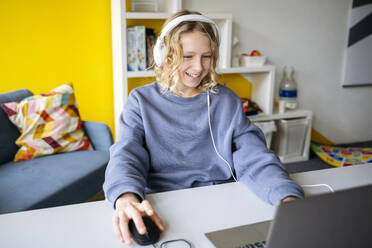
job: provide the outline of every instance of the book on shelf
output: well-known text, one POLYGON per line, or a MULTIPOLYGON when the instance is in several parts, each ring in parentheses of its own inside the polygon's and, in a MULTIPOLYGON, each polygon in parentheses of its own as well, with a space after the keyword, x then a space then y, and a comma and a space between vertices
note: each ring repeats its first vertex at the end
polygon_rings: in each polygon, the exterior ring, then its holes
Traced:
POLYGON ((155 30, 154 29, 146 28, 146 51, 147 49, 146 58, 147 68, 151 66, 153 62, 153 48, 155 44, 156 40, 155 30))
POLYGON ((139 25, 135 26, 131 26, 127 28, 127 59, 128 71, 142 71, 146 70, 146 39, 145 41, 146 34, 146 30, 145 26, 139 25))
POLYGON ((127 71, 144 71, 152 64, 153 58, 153 48, 155 44, 156 40, 155 31, 154 29, 147 28, 141 25, 137 25, 135 26, 131 26, 127 28, 127 62, 128 66, 127 71))

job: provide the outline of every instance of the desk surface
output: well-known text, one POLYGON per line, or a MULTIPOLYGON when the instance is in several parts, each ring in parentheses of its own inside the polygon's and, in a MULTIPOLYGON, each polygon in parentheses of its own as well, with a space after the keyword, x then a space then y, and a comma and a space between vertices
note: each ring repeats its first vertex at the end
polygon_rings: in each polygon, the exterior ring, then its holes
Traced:
MULTIPOLYGON (((204 233, 226 228, 272 219, 275 208, 258 199, 246 186, 240 183, 230 183, 226 184, 151 194, 146 197, 151 202, 164 223, 166 230, 161 236, 161 241, 179 238, 184 238, 191 242, 194 247, 213 247, 205 237, 204 233)), ((111 205, 106 201, 87 203, 0 215, 0 247, 33 247, 37 248, 48 247, 90 247, 103 247, 122 248, 126 246, 118 241, 114 235, 111 222, 113 211, 111 205)), ((294 174, 290 176, 300 185, 325 183, 330 185, 334 190, 338 190, 365 185, 372 183, 372 164, 349 167, 335 168, 294 174)), ((305 188, 305 194, 312 195, 327 192, 327 188, 305 188)))

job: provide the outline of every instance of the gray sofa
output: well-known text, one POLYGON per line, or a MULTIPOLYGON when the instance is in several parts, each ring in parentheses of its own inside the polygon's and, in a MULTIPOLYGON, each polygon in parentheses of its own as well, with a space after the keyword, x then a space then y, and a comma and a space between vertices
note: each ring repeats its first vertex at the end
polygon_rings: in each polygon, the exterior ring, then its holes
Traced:
MULTIPOLYGON (((109 158, 109 148, 112 144, 112 136, 109 127, 105 124, 97 122, 87 121, 83 122, 83 128, 92 145, 94 150, 79 151, 50 155, 16 163, 12 161, 18 149, 14 142, 20 134, 16 126, 11 123, 2 108, 0 108, 0 214, 49 207, 78 203, 85 201, 101 190, 104 179, 104 174, 109 158)), ((33 93, 25 89, 23 89, 2 94, 0 94, 0 104, 15 101, 19 101, 33 93)))

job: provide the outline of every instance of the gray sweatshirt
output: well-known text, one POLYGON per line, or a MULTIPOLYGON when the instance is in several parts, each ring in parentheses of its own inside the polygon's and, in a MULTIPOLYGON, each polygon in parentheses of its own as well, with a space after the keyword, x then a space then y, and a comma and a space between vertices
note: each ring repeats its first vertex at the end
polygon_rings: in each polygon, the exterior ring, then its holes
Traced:
MULTIPOLYGON (((217 154, 213 146, 208 121, 207 93, 202 93, 190 98, 179 97, 167 92, 162 94, 158 82, 154 83, 132 90, 120 118, 119 137, 116 143, 110 149, 110 160, 106 170, 105 181, 103 186, 107 199, 114 204, 117 198, 124 193, 131 192, 136 194, 144 200, 144 193, 167 191, 223 183, 231 180, 232 176, 229 167, 217 154)), ((242 106, 240 99, 234 92, 226 87, 219 85, 216 93, 210 93, 210 113, 213 136, 218 153, 231 165, 237 180, 242 182, 250 188, 258 197, 271 204, 276 204, 287 196, 303 197, 303 191, 300 186, 290 180, 287 172, 274 153, 266 148, 264 135, 256 126, 249 121, 243 113, 242 106)))

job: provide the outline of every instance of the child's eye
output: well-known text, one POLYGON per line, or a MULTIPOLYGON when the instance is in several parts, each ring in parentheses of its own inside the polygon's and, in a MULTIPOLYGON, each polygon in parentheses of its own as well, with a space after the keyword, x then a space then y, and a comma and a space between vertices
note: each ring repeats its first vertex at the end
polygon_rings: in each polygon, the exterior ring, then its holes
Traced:
POLYGON ((202 57, 208 59, 209 59, 213 56, 209 55, 205 55, 205 56, 202 57))
POLYGON ((190 55, 186 56, 183 56, 184 59, 191 59, 193 57, 190 55))

